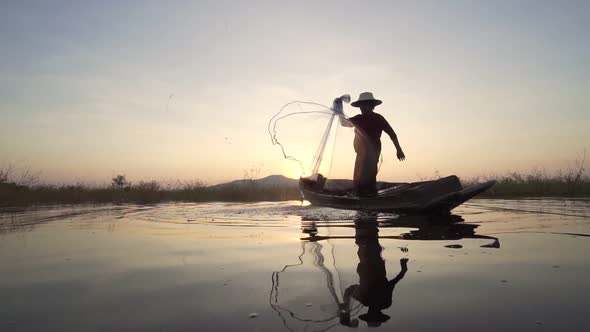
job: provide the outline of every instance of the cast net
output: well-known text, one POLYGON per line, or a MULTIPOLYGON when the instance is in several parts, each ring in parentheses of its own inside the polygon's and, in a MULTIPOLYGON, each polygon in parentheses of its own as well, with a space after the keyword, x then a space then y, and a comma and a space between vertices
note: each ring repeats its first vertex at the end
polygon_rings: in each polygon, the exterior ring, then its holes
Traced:
POLYGON ((278 113, 271 118, 268 124, 268 130, 272 143, 280 148, 284 158, 292 163, 294 170, 291 174, 300 177, 307 177, 319 174, 326 176, 339 176, 350 178, 354 157, 351 144, 335 144, 337 139, 352 142, 353 132, 350 128, 339 128, 347 125, 346 116, 344 112, 344 104, 350 101, 350 95, 344 95, 333 100, 332 105, 328 106, 313 102, 301 101, 293 101, 283 106, 278 113), (338 165, 337 169, 333 169, 334 165, 338 165))

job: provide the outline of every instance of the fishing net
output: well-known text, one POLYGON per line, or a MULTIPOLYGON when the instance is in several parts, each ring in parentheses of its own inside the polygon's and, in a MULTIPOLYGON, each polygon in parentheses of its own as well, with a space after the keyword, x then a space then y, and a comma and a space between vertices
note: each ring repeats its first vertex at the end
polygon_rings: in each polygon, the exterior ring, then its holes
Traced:
MULTIPOLYGON (((273 272, 271 290, 269 296, 269 304, 281 319, 286 329, 293 331, 325 331, 343 324, 343 316, 342 311, 344 303, 343 294, 344 288, 356 281, 355 275, 350 275, 340 271, 345 261, 339 262, 336 257, 353 254, 349 252, 337 254, 337 250, 331 242, 301 242, 301 253, 295 263, 284 266, 281 270, 273 272)), ((348 312, 348 318, 354 318, 362 310, 362 305, 354 300, 346 308, 348 312)), ((352 271, 353 267, 345 266, 343 270, 352 271)), ((350 319, 345 320, 343 325, 349 325, 350 319)))
POLYGON ((336 175, 351 178, 354 155, 351 155, 353 131, 349 128, 341 128, 348 124, 344 110, 344 104, 350 101, 350 95, 344 95, 333 100, 332 105, 328 106, 313 102, 299 101, 290 102, 282 107, 279 112, 272 117, 268 124, 268 130, 272 143, 280 148, 284 158, 292 162, 294 169, 299 177, 305 177, 315 175, 319 173, 325 176, 336 175), (351 144, 336 144, 337 137, 340 141, 347 141, 351 144), (333 167, 336 163, 338 166, 337 171, 333 173, 333 167))

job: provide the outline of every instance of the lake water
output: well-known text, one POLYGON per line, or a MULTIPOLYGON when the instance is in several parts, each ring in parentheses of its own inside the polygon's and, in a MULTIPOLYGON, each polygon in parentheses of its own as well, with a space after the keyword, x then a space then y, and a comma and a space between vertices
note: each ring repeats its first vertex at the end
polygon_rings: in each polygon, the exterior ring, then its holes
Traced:
POLYGON ((274 203, 238 204, 218 203, 206 204, 112 205, 38 208, 25 210, 5 209, 0 211, 0 331, 67 331, 144 330, 163 331, 228 330, 251 331, 331 331, 372 328, 410 331, 437 328, 460 330, 588 330, 590 279, 590 200, 474 200, 457 209, 451 218, 402 217, 391 214, 368 215, 349 211, 312 207, 297 201, 274 203))

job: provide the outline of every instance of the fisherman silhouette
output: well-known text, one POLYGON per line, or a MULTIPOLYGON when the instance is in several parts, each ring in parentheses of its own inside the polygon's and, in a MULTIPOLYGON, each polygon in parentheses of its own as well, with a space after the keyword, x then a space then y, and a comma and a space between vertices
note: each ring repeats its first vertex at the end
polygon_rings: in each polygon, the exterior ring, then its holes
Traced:
POLYGON ((380 137, 384 130, 390 137, 397 150, 397 158, 401 161, 405 160, 405 155, 400 145, 396 134, 385 118, 381 115, 374 112, 374 108, 383 102, 375 98, 371 92, 362 92, 357 101, 351 103, 352 106, 360 108, 362 114, 354 116, 350 118, 341 120, 341 124, 345 126, 354 126, 355 130, 354 147, 356 156, 353 179, 355 190, 355 194, 359 196, 374 196, 377 192, 376 178, 378 170, 378 164, 381 151, 381 142, 380 137))
POLYGON ((368 307, 368 312, 359 316, 360 319, 366 321, 369 327, 378 327, 384 322, 390 319, 388 315, 381 313, 382 310, 388 308, 392 305, 392 298, 395 285, 406 275, 408 258, 402 258, 400 261, 401 270, 395 278, 388 280, 386 271, 385 262, 381 255, 382 248, 379 242, 377 222, 376 217, 372 220, 365 218, 355 221, 355 242, 358 247, 359 264, 357 266, 357 272, 359 276, 359 284, 349 286, 345 291, 343 297, 343 303, 340 304, 340 323, 347 326, 356 326, 358 322, 350 319, 350 302, 352 298, 358 301, 363 305, 368 307))

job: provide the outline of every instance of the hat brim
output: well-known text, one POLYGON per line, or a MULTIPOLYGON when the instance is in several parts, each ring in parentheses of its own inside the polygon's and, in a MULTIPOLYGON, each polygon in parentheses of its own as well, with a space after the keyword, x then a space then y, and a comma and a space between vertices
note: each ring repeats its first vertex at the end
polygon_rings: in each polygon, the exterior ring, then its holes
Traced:
POLYGON ((391 317, 387 315, 382 313, 383 312, 379 312, 377 313, 366 313, 362 315, 359 316, 359 320, 360 319, 367 322, 378 323, 382 323, 388 321, 391 317))
POLYGON ((359 100, 351 103, 351 106, 355 107, 359 107, 364 104, 370 104, 374 106, 376 106, 382 104, 382 101, 377 99, 370 99, 368 100, 359 100))

